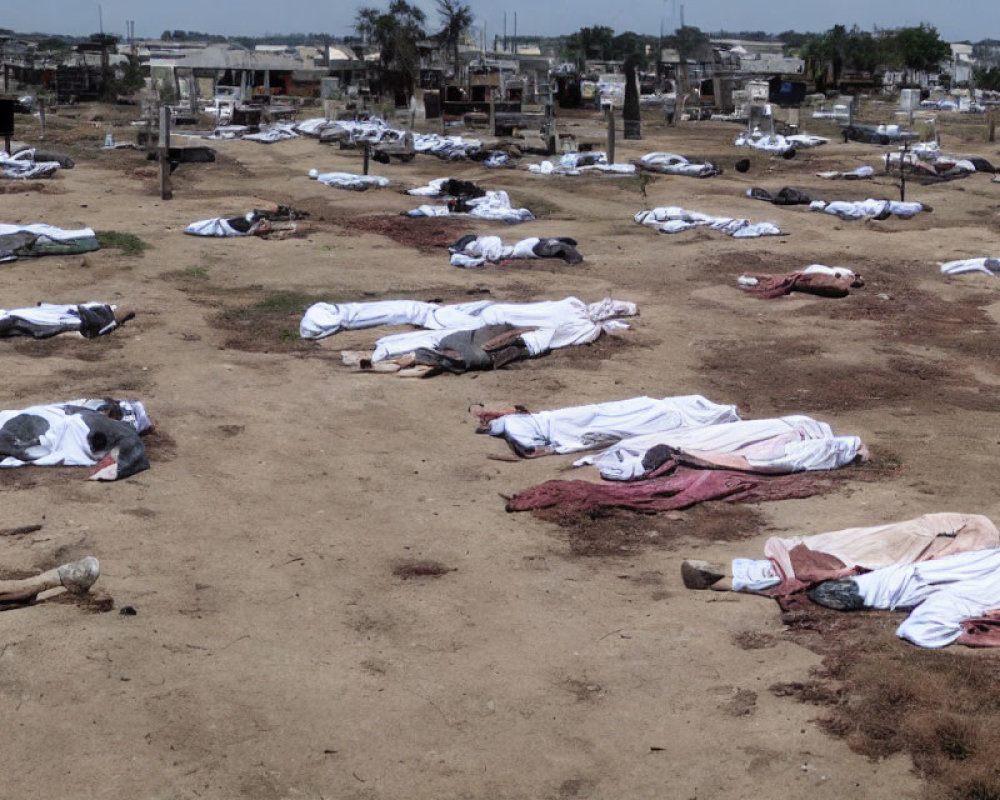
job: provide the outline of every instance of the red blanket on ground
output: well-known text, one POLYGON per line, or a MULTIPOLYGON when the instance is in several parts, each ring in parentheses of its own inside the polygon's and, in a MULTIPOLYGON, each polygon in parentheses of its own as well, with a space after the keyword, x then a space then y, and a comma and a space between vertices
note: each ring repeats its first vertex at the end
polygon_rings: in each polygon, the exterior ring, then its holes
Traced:
POLYGON ((858 276, 840 277, 817 273, 794 272, 794 273, 775 275, 749 275, 759 281, 756 286, 742 286, 743 290, 756 298, 767 299, 788 295, 793 291, 827 297, 844 297, 850 294, 850 288, 863 287, 863 281, 858 276))
POLYGON ((827 491, 832 487, 832 481, 801 473, 786 475, 765 475, 727 470, 694 469, 681 466, 668 476, 633 482, 595 482, 580 480, 551 480, 525 490, 511 497, 507 504, 507 511, 538 511, 553 509, 568 516, 614 508, 628 509, 647 513, 683 509, 701 502, 717 500, 728 502, 757 502, 806 497, 827 491))

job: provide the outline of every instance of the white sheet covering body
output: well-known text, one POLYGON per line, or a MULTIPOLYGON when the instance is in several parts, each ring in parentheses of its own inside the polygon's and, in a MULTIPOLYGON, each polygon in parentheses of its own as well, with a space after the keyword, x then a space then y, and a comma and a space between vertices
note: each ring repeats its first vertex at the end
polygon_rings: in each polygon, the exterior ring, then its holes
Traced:
POLYGON ((413 188, 406 190, 406 194, 417 196, 424 196, 433 197, 440 196, 443 192, 443 185, 451 179, 444 177, 442 178, 432 179, 429 183, 423 186, 413 188))
MULTIPOLYGON (((0 237, 11 237, 17 240, 16 234, 25 233, 38 237, 28 250, 28 254, 43 254, 45 251, 44 240, 72 247, 72 243, 76 241, 80 253, 100 248, 95 233, 91 228, 73 229, 63 229, 43 223, 21 224, 0 223, 0 237)), ((0 262, 15 260, 24 253, 21 248, 25 243, 16 243, 12 247, 10 241, 0 243, 0 262)))
POLYGON ((961 622, 1000 608, 1000 548, 961 553, 929 561, 887 567, 851 578, 856 584, 867 608, 893 609, 916 607, 897 629, 897 635, 922 647, 939 648, 954 642, 961 633, 961 622))
POLYGON ((781 235, 781 230, 772 222, 752 223, 746 219, 718 217, 677 207, 658 207, 653 209, 640 211, 634 215, 634 220, 638 223, 652 227, 662 233, 677 233, 697 227, 705 226, 735 238, 753 238, 772 235, 781 235))
POLYGON ((206 237, 238 237, 252 235, 252 229, 245 232, 233 228, 229 221, 230 218, 223 218, 219 217, 196 221, 189 224, 185 229, 184 234, 206 237))
MULTIPOLYGON (((469 216, 497 221, 516 223, 528 221, 535 219, 534 215, 526 208, 513 208, 507 192, 502 190, 488 190, 484 196, 470 199, 465 202, 470 209, 466 212, 469 216)), ((448 206, 433 206, 424 204, 406 213, 410 216, 448 216, 452 214, 448 206)))
POLYGON ((0 328, 6 328, 9 323, 22 320, 37 330, 36 337, 41 338, 52 334, 74 330, 80 331, 83 323, 82 315, 89 311, 93 312, 92 326, 86 330, 87 338, 92 338, 109 333, 120 326, 113 316, 117 306, 96 302, 78 304, 63 304, 41 303, 35 306, 16 309, 0 309, 0 328))
POLYGON ((45 161, 39 162, 34 161, 34 148, 21 151, 12 156, 5 151, 0 150, 0 178, 27 179, 47 178, 54 174, 60 167, 59 162, 53 161, 49 162, 45 161))
POLYGON ((489 421, 488 433, 493 436, 502 436, 527 449, 550 448, 556 453, 563 454, 604 447, 615 441, 644 434, 739 421, 736 406, 716 404, 699 395, 658 398, 642 397, 526 414, 509 414, 489 421))
POLYGON ((976 258, 957 260, 940 264, 941 272, 947 275, 954 275, 963 274, 971 272, 981 272, 996 277, 1000 272, 1000 258, 984 257, 986 258, 976 258))
POLYGON ((538 258, 533 248, 541 241, 538 237, 532 237, 521 240, 512 245, 504 245, 502 239, 497 236, 481 236, 471 241, 466 243, 460 252, 452 250, 450 260, 451 265, 462 267, 477 267, 487 262, 496 263, 511 259, 531 259, 538 258))
POLYGON ((855 436, 834 436, 830 425, 800 415, 779 418, 743 421, 649 434, 626 439, 596 455, 585 456, 574 463, 578 466, 592 464, 597 466, 603 478, 609 480, 640 480, 647 471, 642 462, 649 450, 659 445, 665 445, 690 460, 711 462, 714 455, 742 457, 751 471, 765 473, 790 473, 799 471, 836 469, 853 461, 864 450, 860 438, 855 436))
POLYGON ((483 145, 481 140, 475 139, 467 139, 460 135, 449 135, 445 136, 434 133, 414 133, 413 138, 414 148, 416 152, 432 154, 447 160, 455 160, 468 157, 469 155, 482 149, 483 145))
MULTIPOLYGON (((18 416, 31 415, 39 417, 47 423, 48 428, 38 436, 40 443, 27 449, 24 461, 9 455, 0 459, 0 468, 14 468, 28 465, 47 466, 61 465, 72 466, 95 466, 103 455, 94 452, 89 439, 90 430, 80 415, 73 413, 68 407, 74 406, 87 408, 97 411, 104 407, 108 401, 97 399, 80 399, 58 404, 32 406, 24 409, 0 411, 0 428, 18 416)), ((117 401, 124 413, 122 421, 132 426, 140 434, 150 429, 152 424, 142 403, 135 401, 117 401)))
POLYGON ((639 166, 644 169, 665 174, 699 177, 709 177, 720 173, 722 171, 715 165, 710 162, 694 163, 685 157, 677 154, 664 152, 653 152, 643 155, 639 160, 639 166))
POLYGON ((310 178, 331 187, 359 191, 363 191, 375 187, 380 188, 389 186, 390 180, 384 177, 373 175, 362 175, 344 172, 331 172, 321 173, 314 169, 308 173, 310 178))
POLYGON ((863 201, 836 201, 828 202, 819 200, 811 202, 809 206, 810 210, 823 212, 834 215, 846 220, 856 220, 882 216, 889 213, 906 219, 912 217, 924 209, 922 204, 918 202, 905 202, 886 200, 878 200, 869 198, 863 201))
POLYGON ((19 224, 0 223, 0 235, 4 235, 21 232, 25 232, 43 236, 54 241, 65 242, 77 239, 95 237, 95 233, 90 227, 79 229, 64 229, 43 223, 19 224))
POLYGON ((866 165, 860 166, 850 171, 827 171, 816 173, 817 177, 828 179, 833 179, 856 180, 871 178, 874 174, 874 168, 866 165))
POLYGON ((783 153, 800 148, 810 148, 829 143, 828 138, 807 134, 796 134, 788 136, 783 136, 779 134, 763 134, 759 129, 751 133, 741 133, 734 142, 734 146, 746 146, 766 152, 783 153))
POLYGON ((245 140, 256 141, 262 143, 272 143, 300 137, 295 128, 295 123, 289 122, 275 122, 265 127, 261 128, 259 132, 244 134, 241 138, 245 140))
POLYGON ((486 300, 463 304, 445 305, 415 301, 386 301, 340 304, 317 303, 307 309, 300 325, 301 338, 319 339, 344 330, 395 324, 415 325, 427 329, 384 336, 377 340, 372 362, 409 354, 419 348, 435 348, 445 336, 456 331, 476 329, 488 325, 507 325, 534 329, 520 336, 532 357, 548 350, 595 341, 604 331, 628 328, 627 324, 612 317, 638 315, 636 304, 609 299, 588 305, 574 296, 562 300, 520 304, 504 304, 486 300))
POLYGON ((915 519, 872 526, 851 528, 803 536, 771 537, 765 542, 764 555, 780 567, 781 572, 786 576, 794 576, 791 551, 799 545, 805 545, 809 550, 834 556, 847 568, 873 570, 897 564, 911 564, 921 558, 940 557, 954 554, 956 547, 982 549, 1000 546, 1000 536, 995 525, 985 516, 948 512, 939 512, 923 515, 915 519), (961 532, 961 539, 955 538, 961 532))
POLYGON ((636 167, 631 164, 616 163, 612 164, 606 163, 600 163, 569 167, 546 160, 536 164, 531 164, 526 167, 529 171, 538 174, 551 174, 567 176, 578 176, 588 172, 599 172, 607 174, 630 175, 635 173, 636 167))
MULTIPOLYGON (((803 275, 810 274, 821 274, 839 278, 850 278, 854 279, 858 277, 854 271, 843 267, 831 267, 824 265, 814 264, 806 267, 800 271, 803 275)), ((742 287, 752 287, 756 286, 760 283, 759 279, 751 275, 742 275, 737 278, 737 284, 742 287)))
POLYGON ((325 137, 329 134, 332 138, 338 134, 345 140, 352 143, 363 142, 376 143, 380 142, 385 138, 398 139, 406 135, 404 131, 391 128, 383 119, 375 117, 368 120, 339 120, 318 128, 319 133, 325 137))

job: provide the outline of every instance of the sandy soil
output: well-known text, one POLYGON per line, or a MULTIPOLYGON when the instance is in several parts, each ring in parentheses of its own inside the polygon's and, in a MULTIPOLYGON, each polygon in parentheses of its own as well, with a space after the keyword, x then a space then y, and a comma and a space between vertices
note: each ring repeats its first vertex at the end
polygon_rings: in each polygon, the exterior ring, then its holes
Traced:
MULTIPOLYGON (((95 123, 75 151, 92 154, 36 192, 0 195, 1 219, 132 232, 152 245, 142 258, 112 250, 4 264, 4 306, 94 299, 133 304, 139 318, 104 341, 60 340, 5 344, 5 408, 95 394, 141 397, 165 434, 151 450, 151 470, 116 484, 91 484, 80 470, 28 469, 0 474, 6 525, 43 524, 42 531, 2 541, 4 569, 31 571, 91 552, 103 561, 99 590, 115 599, 111 613, 56 601, 0 615, 0 707, 9 730, 0 751, 4 797, 175 798, 746 798, 913 798, 924 791, 906 756, 870 762, 815 726, 816 709, 768 691, 774 683, 803 680, 820 659, 785 636, 776 605, 760 598, 683 590, 679 560, 757 555, 767 535, 871 524, 945 509, 1000 515, 995 483, 1000 293, 987 275, 942 279, 935 261, 995 254, 999 187, 984 176, 908 192, 935 208, 913 220, 853 224, 797 208, 776 208, 742 196, 747 187, 793 184, 830 198, 894 197, 894 182, 830 183, 811 177, 819 169, 874 163, 877 146, 835 144, 789 161, 755 156, 752 172, 709 179, 555 178, 424 158, 374 169, 406 188, 446 174, 509 190, 515 202, 542 210, 540 220, 511 229, 479 224, 473 230, 577 237, 586 263, 576 267, 547 262, 470 271, 451 268, 444 249, 410 247, 351 225, 354 218, 396 214, 417 202, 392 190, 346 193, 306 180, 309 167, 359 171, 361 156, 304 139, 270 146, 222 141, 216 164, 180 167, 173 201, 162 202, 142 153, 95 153, 105 127, 95 123), (847 480, 831 495, 750 507, 708 506, 677 514, 600 521, 609 545, 588 546, 588 532, 505 512, 502 496, 562 473, 570 460, 500 461, 503 444, 474 434, 471 403, 550 408, 641 395, 697 394, 739 404, 748 417, 806 412, 864 437, 885 473, 879 480, 847 480), (296 341, 298 318, 308 300, 405 296, 457 300, 485 291, 499 300, 623 297, 642 307, 633 330, 606 342, 487 373, 420 381, 354 373, 339 365, 339 350, 365 347, 379 332, 351 332, 314 345, 296 341), (733 286, 742 269, 782 272, 815 262, 848 266, 864 274, 868 285, 845 300, 753 300, 733 286), (199 239, 181 234, 188 221, 248 210, 265 199, 311 210, 309 235, 280 241, 199 239), (663 204, 779 222, 788 237, 739 242, 708 231, 661 236, 632 222, 634 211, 663 204), (240 313, 280 291, 289 307, 263 338, 240 313), (405 577, 407 560, 438 560, 449 569, 437 577, 405 577)), ((673 130, 647 124, 642 142, 619 142, 619 161, 657 149, 714 157, 727 168, 745 154, 730 146, 734 126, 694 122, 673 130)), ((997 159, 997 147, 944 138, 944 146, 997 159)))

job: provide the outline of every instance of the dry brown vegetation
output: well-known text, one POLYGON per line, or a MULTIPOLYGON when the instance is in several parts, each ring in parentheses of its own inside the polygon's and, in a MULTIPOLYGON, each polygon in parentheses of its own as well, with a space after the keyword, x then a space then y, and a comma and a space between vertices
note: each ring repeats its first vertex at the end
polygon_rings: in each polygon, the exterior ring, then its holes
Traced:
POLYGON ((987 800, 1000 797, 1000 659, 994 653, 921 650, 892 637, 893 619, 889 615, 872 613, 842 614, 817 608, 785 615, 792 639, 823 655, 823 664, 807 682, 772 685, 771 692, 820 707, 819 723, 830 735, 845 739, 853 750, 875 760, 903 752, 912 757, 915 769, 928 781, 927 797, 961 800, 987 800))

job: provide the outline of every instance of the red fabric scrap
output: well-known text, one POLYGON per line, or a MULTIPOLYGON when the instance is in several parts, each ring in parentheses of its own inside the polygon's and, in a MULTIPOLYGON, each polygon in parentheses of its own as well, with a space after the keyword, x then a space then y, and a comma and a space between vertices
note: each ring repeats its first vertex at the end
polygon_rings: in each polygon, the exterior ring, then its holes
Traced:
POLYGON ((986 612, 984 616, 965 620, 961 623, 962 632, 955 643, 971 647, 1000 647, 1000 610, 986 612))

